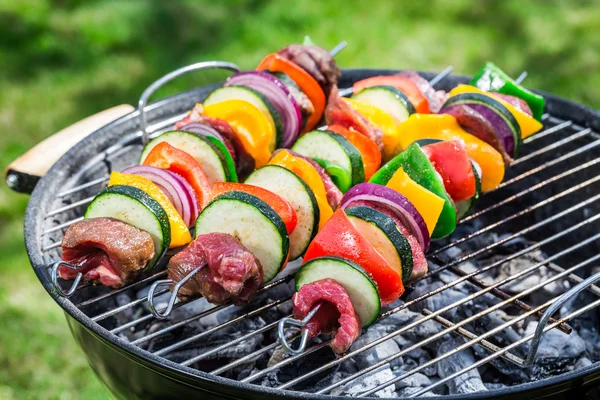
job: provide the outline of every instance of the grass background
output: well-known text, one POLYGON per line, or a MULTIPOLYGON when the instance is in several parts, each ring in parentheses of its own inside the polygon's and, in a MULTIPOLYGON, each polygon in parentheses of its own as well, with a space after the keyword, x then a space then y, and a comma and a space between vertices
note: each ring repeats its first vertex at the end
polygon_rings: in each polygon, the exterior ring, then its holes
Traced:
MULTIPOLYGON (((121 103, 134 104, 145 87, 156 78, 177 67, 201 60, 224 59, 252 69, 265 55, 289 43, 301 41, 305 34, 327 49, 344 39, 350 44, 336 59, 341 67, 396 67, 438 71, 451 64, 458 73, 473 74, 485 60, 492 60, 515 77, 523 70, 529 71, 526 85, 573 99, 595 108, 600 108, 600 5, 599 1, 427 1, 378 1, 350 0, 326 2, 305 0, 283 1, 174 1, 152 0, 107 1, 71 0, 0 0, 0 165, 4 166, 22 152, 54 132, 93 113, 121 103)), ((47 296, 32 273, 24 250, 22 223, 28 196, 15 194, 0 183, 0 399, 105 399, 110 397, 88 367, 84 357, 71 338, 59 308, 47 296)), ((204 79, 196 75, 173 83, 157 97, 202 84, 204 79)))

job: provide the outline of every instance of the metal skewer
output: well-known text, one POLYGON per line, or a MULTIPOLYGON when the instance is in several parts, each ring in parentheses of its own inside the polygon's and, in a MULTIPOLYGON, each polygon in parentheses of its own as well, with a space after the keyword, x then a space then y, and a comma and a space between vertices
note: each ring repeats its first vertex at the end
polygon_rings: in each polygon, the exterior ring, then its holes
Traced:
POLYGON ((175 284, 171 290, 169 300, 166 307, 161 312, 154 306, 154 299, 159 287, 166 286, 172 286, 175 282, 171 279, 159 280, 153 283, 150 288, 147 297, 148 307, 156 319, 166 319, 173 309, 176 301, 179 290, 197 273, 203 268, 207 266, 206 261, 197 267, 185 276, 185 277, 175 284))
MULTIPOLYGON (((314 316, 321 307, 322 303, 318 303, 302 320, 298 320, 291 317, 286 317, 281 319, 278 324, 278 334, 279 340, 285 350, 290 353, 296 355, 302 353, 306 347, 308 340, 309 331, 303 329, 301 335, 300 344, 298 348, 296 349, 292 347, 291 340, 289 343, 285 333, 285 326, 290 325, 296 327, 303 328, 314 316)), ((291 335, 292 341, 298 336, 295 335, 291 335)))

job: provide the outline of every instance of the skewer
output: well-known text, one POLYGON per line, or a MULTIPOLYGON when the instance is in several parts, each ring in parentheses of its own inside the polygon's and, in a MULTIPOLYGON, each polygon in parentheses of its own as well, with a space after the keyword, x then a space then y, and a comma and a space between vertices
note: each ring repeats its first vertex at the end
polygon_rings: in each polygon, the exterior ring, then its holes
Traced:
POLYGON ((198 272, 203 268, 207 266, 207 262, 204 262, 189 273, 185 277, 175 284, 171 292, 167 306, 160 312, 154 305, 154 297, 159 287, 172 285, 175 282, 171 279, 159 280, 153 283, 150 288, 147 297, 148 305, 151 312, 157 319, 166 319, 173 309, 179 291, 185 284, 188 281, 198 272))
MULTIPOLYGON (((289 343, 285 333, 285 328, 286 324, 302 328, 311 320, 320 308, 322 303, 318 303, 302 320, 298 320, 291 317, 286 317, 281 319, 278 324, 278 335, 280 342, 285 350, 290 353, 296 355, 302 353, 306 347, 308 340, 308 330, 302 330, 299 349, 292 348, 291 340, 289 343)), ((294 335, 289 336, 293 341, 298 336, 294 335)))

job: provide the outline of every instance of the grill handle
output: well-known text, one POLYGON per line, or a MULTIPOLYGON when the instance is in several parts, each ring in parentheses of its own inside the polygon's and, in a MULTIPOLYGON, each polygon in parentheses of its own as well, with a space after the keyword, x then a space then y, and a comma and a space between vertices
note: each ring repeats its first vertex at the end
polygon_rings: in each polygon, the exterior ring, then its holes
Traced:
POLYGON ((12 190, 22 193, 30 194, 39 180, 59 158, 77 143, 95 131, 115 120, 134 111, 134 106, 124 104, 103 111, 79 121, 47 138, 32 148, 8 165, 5 171, 5 181, 12 190))

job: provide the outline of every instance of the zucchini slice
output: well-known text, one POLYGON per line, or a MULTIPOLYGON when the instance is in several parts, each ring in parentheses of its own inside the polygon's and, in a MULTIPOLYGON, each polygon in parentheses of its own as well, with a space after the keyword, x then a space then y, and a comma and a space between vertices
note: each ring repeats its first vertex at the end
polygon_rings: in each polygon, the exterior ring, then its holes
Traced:
POLYGON ((216 232, 227 233, 235 237, 250 251, 257 257, 262 266, 264 274, 264 283, 272 280, 283 267, 288 257, 289 249, 289 239, 285 224, 276 212, 266 203, 257 197, 244 192, 232 191, 218 196, 205 207, 196 220, 195 233, 196 237, 201 234, 216 232))
POLYGON ((466 216, 467 216, 470 211, 473 207, 479 198, 481 194, 481 169, 474 160, 471 160, 471 163, 475 179, 475 183, 476 189, 475 195, 470 198, 466 200, 462 201, 456 203, 457 219, 460 220, 466 216))
POLYGON ((414 106, 403 92, 392 86, 375 86, 364 89, 351 97, 355 99, 370 104, 379 108, 393 117, 398 124, 404 121, 412 114, 416 113, 414 106))
POLYGON ((396 269, 404 281, 412 275, 413 265, 412 251, 408 241, 397 227, 395 222, 387 215, 383 213, 366 206, 355 206, 344 210, 354 226, 371 244, 394 269, 396 269))
POLYGON ((246 86, 239 86, 233 85, 219 88, 210 93, 203 103, 205 106, 229 100, 242 100, 250 103, 261 111, 265 116, 275 127, 276 137, 276 148, 282 147, 283 137, 283 127, 280 115, 270 101, 266 97, 256 90, 246 86))
POLYGON ((297 226, 289 236, 290 244, 290 261, 302 256, 317 233, 319 224, 320 216, 318 204, 312 191, 301 178, 291 171, 283 167, 276 165, 268 165, 254 171, 247 179, 245 183, 261 187, 270 191, 284 198, 294 209, 297 215, 298 221, 297 226))
MULTIPOLYGON (((292 150, 304 156, 323 161, 336 165, 346 171, 351 180, 351 186, 364 182, 365 178, 364 167, 361 154, 346 138, 339 134, 329 131, 314 130, 303 135, 298 139, 292 148, 292 150)), ((346 185, 340 185, 334 180, 339 189, 344 192, 348 190, 348 187, 338 187, 346 185)))
POLYGON ((148 143, 143 150, 139 161, 141 165, 147 156, 154 147, 160 143, 165 142, 174 147, 187 153, 196 159, 203 169, 211 184, 217 181, 227 181, 231 176, 231 171, 227 171, 227 164, 222 157, 224 156, 213 143, 205 138, 190 132, 182 131, 170 131, 162 134, 148 143))
POLYGON ((375 283, 359 265, 351 261, 335 257, 320 257, 309 261, 305 264, 295 274, 296 288, 297 292, 303 285, 329 278, 333 279, 343 286, 350 297, 355 310, 361 321, 363 329, 373 324, 379 316, 381 305, 379 294, 375 283))
POLYGON ((152 268, 169 247, 171 239, 170 223, 167 214, 157 201, 140 189, 131 186, 121 185, 116 185, 107 188, 95 197, 85 211, 84 219, 104 217, 114 218, 131 225, 150 234, 155 248, 155 255, 146 268, 152 268))

